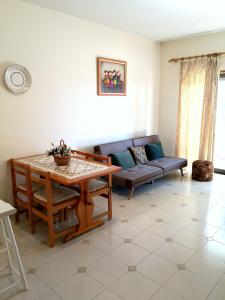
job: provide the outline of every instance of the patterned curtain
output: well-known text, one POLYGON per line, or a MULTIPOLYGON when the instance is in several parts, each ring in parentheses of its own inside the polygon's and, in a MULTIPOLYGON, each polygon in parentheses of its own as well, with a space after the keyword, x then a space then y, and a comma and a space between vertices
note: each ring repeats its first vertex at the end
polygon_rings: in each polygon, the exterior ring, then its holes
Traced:
POLYGON ((220 56, 219 56, 204 57, 181 62, 180 73, 180 85, 178 105, 178 120, 176 146, 176 155, 187 158, 190 164, 197 159, 213 161, 215 121, 217 96, 217 90, 219 74, 220 56))

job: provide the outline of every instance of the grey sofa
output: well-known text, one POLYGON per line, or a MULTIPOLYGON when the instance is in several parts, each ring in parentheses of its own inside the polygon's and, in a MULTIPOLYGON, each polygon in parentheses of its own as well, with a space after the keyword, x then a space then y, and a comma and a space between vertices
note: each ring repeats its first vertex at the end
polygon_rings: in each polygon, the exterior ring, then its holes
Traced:
MULTIPOLYGON (((160 178, 168 174, 177 170, 181 170, 181 174, 183 177, 183 168, 187 166, 187 160, 182 158, 164 156, 160 159, 148 161, 146 164, 140 165, 140 164, 128 169, 120 171, 112 175, 114 185, 115 184, 129 189, 128 199, 131 199, 135 187, 139 186, 145 183, 152 182, 156 179, 160 178)), ((129 150, 129 148, 139 146, 144 146, 147 144, 154 144, 160 142, 159 135, 151 135, 147 136, 138 138, 115 142, 98 145, 94 147, 94 152, 105 156, 109 156, 114 153, 129 150)))

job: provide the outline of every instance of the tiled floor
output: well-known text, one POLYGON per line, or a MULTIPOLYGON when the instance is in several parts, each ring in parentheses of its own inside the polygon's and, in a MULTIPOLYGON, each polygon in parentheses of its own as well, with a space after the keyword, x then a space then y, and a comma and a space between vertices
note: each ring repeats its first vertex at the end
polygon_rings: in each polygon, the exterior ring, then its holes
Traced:
MULTIPOLYGON (((30 288, 28 292, 23 292, 17 289, 0 296, 0 299, 27 300, 56 300, 60 299, 71 300, 177 300, 185 299, 192 300, 225 300, 225 176, 215 174, 213 182, 208 183, 192 181, 187 173, 183 179, 178 172, 157 181, 153 184, 148 184, 136 190, 132 200, 127 201, 125 191, 118 189, 113 193, 113 220, 98 228, 64 245, 59 240, 55 248, 49 249, 46 245, 45 226, 40 224, 36 234, 32 236, 28 233, 26 220, 19 226, 14 226, 16 236, 27 275, 28 283, 30 288)), ((105 200, 98 197, 95 201, 99 211, 106 206, 105 200)), ((0 288, 12 278, 0 276, 0 288)), ((4 263, 4 258, 0 258, 0 265, 4 263)))

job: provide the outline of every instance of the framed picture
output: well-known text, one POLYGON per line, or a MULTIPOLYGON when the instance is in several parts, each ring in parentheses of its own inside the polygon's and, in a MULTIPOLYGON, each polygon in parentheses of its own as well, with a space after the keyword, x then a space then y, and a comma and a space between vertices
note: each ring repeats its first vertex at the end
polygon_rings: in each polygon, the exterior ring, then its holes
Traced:
POLYGON ((117 60, 99 57, 97 59, 97 91, 98 95, 119 96, 126 96, 126 89, 127 63, 124 61, 117 60))

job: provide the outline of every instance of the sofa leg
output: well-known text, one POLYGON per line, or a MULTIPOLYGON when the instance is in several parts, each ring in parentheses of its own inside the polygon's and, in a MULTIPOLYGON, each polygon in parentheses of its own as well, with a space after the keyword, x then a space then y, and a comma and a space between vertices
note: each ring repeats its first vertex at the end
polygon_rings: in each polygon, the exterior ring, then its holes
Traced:
POLYGON ((148 182, 146 183, 148 184, 153 184, 153 180, 152 180, 148 182))
POLYGON ((130 200, 132 197, 134 191, 134 187, 132 186, 129 190, 128 196, 128 200, 130 200))
POLYGON ((180 168, 181 175, 184 176, 183 169, 184 168, 180 168))

